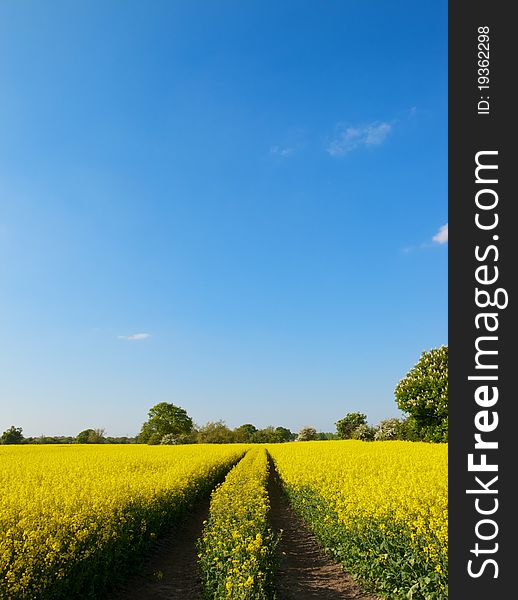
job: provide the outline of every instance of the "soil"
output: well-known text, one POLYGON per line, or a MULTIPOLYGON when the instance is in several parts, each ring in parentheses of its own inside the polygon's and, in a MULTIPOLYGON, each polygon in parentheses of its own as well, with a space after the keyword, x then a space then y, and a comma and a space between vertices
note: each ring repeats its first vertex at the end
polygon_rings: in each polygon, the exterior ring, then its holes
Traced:
POLYGON ((275 533, 282 529, 281 541, 277 547, 279 566, 274 584, 277 600, 382 600, 376 596, 368 594, 359 587, 350 575, 345 572, 340 564, 326 555, 302 519, 297 516, 290 507, 288 500, 281 487, 272 464, 269 484, 270 506, 270 522, 275 533))
MULTIPOLYGON (((270 497, 270 523, 275 532, 282 530, 281 540, 277 547, 277 557, 279 565, 274 582, 275 600, 382 600, 376 596, 364 592, 344 570, 341 565, 324 553, 302 519, 293 512, 272 465, 268 489, 270 497)), ((209 517, 209 498, 198 502, 177 526, 157 542, 135 572, 103 600, 201 600, 203 596, 197 562, 196 540, 202 535, 203 521, 209 517)))
POLYGON ((201 600, 202 596, 201 581, 197 564, 197 554, 196 541, 202 535, 203 521, 208 518, 210 500, 207 498, 195 504, 178 525, 155 544, 139 569, 112 593, 107 596, 105 600, 201 600))

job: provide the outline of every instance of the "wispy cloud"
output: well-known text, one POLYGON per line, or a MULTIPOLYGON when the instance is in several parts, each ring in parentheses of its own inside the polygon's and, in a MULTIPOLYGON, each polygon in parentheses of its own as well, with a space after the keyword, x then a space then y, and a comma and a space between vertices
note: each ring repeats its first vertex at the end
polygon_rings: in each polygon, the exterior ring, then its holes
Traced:
POLYGON ((448 243, 448 223, 444 224, 446 225, 441 226, 439 230, 435 236, 433 236, 432 240, 438 244, 444 244, 448 243))
POLYGON ((285 157, 292 155, 295 151, 295 147, 284 147, 276 145, 277 146, 272 146, 270 149, 270 154, 278 156, 285 157))
POLYGON ((130 341, 141 340, 149 338, 151 335, 150 333, 142 332, 141 333, 137 333, 128 335, 123 335, 117 337, 120 339, 124 339, 122 340, 130 341))
POLYGON ((385 122, 371 122, 370 124, 351 127, 341 127, 338 132, 337 136, 330 142, 326 150, 331 156, 341 156, 362 147, 380 146, 386 139, 392 130, 392 124, 385 122))

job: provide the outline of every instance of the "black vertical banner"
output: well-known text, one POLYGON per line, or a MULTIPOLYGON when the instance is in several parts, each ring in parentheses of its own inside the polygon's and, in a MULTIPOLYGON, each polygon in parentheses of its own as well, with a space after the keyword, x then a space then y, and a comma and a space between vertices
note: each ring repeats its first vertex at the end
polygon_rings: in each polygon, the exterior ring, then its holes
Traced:
POLYGON ((511 14, 512 3, 496 0, 491 2, 450 0, 449 9, 449 230, 449 443, 449 597, 455 600, 513 597, 516 592, 516 526, 514 512, 518 505, 514 488, 518 478, 516 466, 518 435, 514 379, 518 374, 518 355, 515 350, 518 256, 518 228, 513 220, 518 202, 515 179, 518 175, 518 154, 513 146, 516 126, 511 107, 514 102, 511 88, 516 71, 518 30, 511 14))

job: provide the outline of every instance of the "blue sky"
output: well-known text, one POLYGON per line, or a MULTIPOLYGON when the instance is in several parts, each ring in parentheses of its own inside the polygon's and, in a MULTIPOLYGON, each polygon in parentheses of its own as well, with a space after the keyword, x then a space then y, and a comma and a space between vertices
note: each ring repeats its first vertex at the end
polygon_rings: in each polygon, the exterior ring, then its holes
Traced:
POLYGON ((108 435, 136 435, 152 405, 165 400, 183 406, 198 424, 222 418, 231 428, 246 423, 335 431, 334 422, 350 411, 364 412, 371 424, 399 415, 393 389, 424 351, 447 343, 447 2, 285 1, 82 2, 6 0, 0 6, 0 430, 16 424, 28 435, 73 435, 88 427, 104 427, 108 435))

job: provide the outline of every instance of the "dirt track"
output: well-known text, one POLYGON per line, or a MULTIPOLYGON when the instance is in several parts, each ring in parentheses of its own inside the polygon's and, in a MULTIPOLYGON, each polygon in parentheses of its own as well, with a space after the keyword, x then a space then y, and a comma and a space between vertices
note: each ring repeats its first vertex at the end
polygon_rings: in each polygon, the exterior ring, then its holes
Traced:
POLYGON ((209 499, 204 499, 196 504, 179 525, 160 540, 153 548, 150 555, 144 562, 138 572, 128 578, 124 584, 106 598, 106 600, 198 600, 202 599, 201 586, 197 564, 196 540, 201 536, 204 520, 208 518, 209 506, 209 499))
POLYGON ((272 468, 269 484, 269 491, 271 507, 271 523, 275 531, 283 530, 281 541, 278 547, 279 570, 276 579, 276 600, 380 600, 376 596, 370 595, 357 586, 352 577, 344 572, 340 564, 333 560, 324 553, 302 519, 294 514, 272 468))
MULTIPOLYGON (((275 578, 275 600, 381 600, 377 597, 366 593, 358 587, 350 575, 345 573, 340 565, 325 554, 303 521, 291 509, 272 466, 268 489, 271 503, 270 520, 274 531, 282 530, 282 537, 277 549, 279 568, 275 578)), ((208 518, 209 500, 205 499, 197 503, 178 526, 156 544, 137 572, 129 577, 116 591, 106 596, 105 600, 202 600, 202 592, 197 563, 196 541, 201 535, 204 520, 208 518)))

